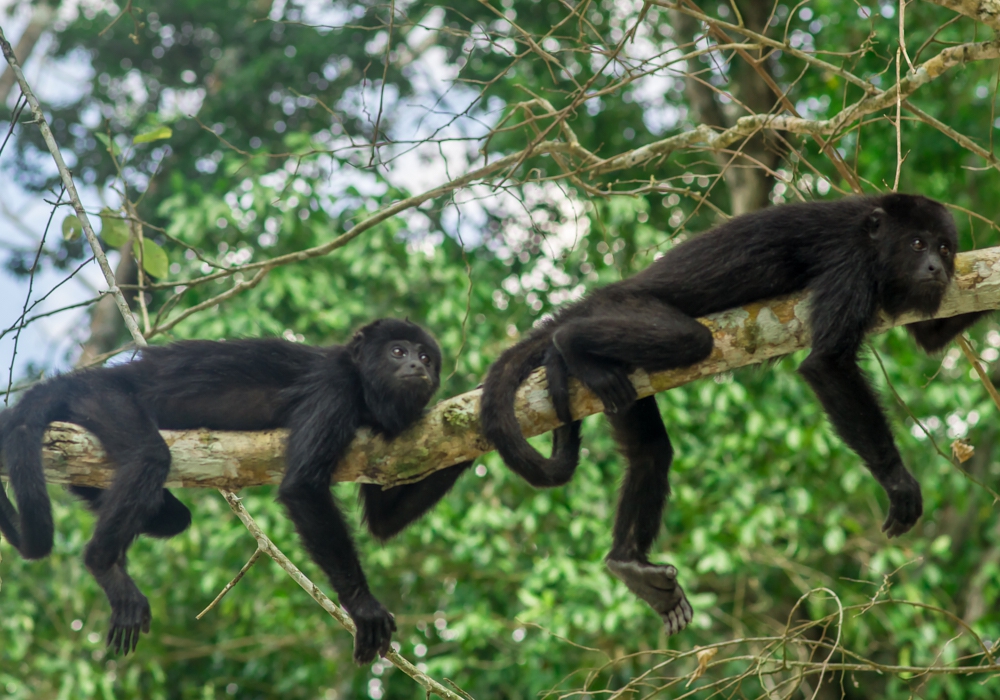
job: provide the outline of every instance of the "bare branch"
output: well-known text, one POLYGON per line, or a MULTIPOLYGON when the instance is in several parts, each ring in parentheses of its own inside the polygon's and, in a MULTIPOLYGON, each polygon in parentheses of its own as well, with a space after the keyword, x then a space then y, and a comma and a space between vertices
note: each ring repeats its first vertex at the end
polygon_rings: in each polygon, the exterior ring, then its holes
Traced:
MULTIPOLYGON (((354 636, 356 626, 346 612, 335 604, 307 577, 294 564, 264 533, 245 509, 236 494, 222 490, 222 494, 233 511, 256 540, 258 545, 257 553, 264 552, 270 557, 326 611, 354 636)), ((461 695, 445 687, 422 672, 393 648, 384 656, 387 660, 423 687, 429 696, 433 693, 447 700, 466 700, 461 695)))
POLYGON ((56 143, 37 98, 28 85, 10 45, 0 27, 0 47, 30 107, 41 134, 55 162, 64 186, 77 216, 80 220, 86 237, 102 271, 109 289, 136 345, 144 347, 146 342, 119 287, 77 191, 71 174, 56 143))
POLYGON ((1000 1, 996 0, 926 0, 932 3, 949 9, 960 14, 970 17, 989 26, 995 30, 1000 31, 1000 1))

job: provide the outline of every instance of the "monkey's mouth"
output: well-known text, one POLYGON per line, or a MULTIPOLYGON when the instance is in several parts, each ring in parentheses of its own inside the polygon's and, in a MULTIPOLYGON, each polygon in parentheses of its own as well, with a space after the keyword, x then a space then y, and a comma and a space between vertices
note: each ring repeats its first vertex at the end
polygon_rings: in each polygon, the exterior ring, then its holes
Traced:
POLYGON ((398 374, 397 377, 402 380, 421 380, 430 383, 430 377, 424 372, 410 372, 406 373, 398 374))
POLYGON ((945 289, 949 282, 949 277, 942 271, 937 271, 933 272, 925 272, 916 277, 917 284, 922 288, 927 288, 936 291, 941 291, 945 289))

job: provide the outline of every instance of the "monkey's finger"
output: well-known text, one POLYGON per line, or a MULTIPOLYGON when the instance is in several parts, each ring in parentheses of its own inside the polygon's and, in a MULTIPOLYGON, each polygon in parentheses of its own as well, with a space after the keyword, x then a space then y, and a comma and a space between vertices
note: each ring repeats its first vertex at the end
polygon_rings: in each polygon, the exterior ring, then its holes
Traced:
POLYGON ((882 530, 886 534, 888 538, 896 537, 906 533, 913 527, 913 523, 904 523, 900 520, 890 515, 883 525, 882 530))
POLYGON ((356 663, 360 665, 365 665, 371 662, 374 658, 375 653, 373 649, 371 627, 368 623, 356 624, 357 630, 355 640, 354 658, 356 663))
POLYGON ((383 657, 388 653, 390 647, 392 635, 390 630, 388 628, 383 631, 384 633, 378 648, 378 656, 383 657))

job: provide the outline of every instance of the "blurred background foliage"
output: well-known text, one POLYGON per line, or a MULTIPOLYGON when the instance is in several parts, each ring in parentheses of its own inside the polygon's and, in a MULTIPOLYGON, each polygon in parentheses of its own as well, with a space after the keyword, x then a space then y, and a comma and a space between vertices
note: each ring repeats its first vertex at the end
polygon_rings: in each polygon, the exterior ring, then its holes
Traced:
MULTIPOLYGON (((793 668, 740 676, 787 626, 823 621, 838 607, 880 602, 825 626, 827 638, 884 666, 980 664, 978 635, 999 654, 1000 524, 993 496, 936 449, 910 416, 919 418, 942 451, 961 436, 977 449, 962 469, 994 489, 999 481, 996 409, 956 348, 927 359, 899 329, 873 339, 864 362, 893 421, 903 458, 923 483, 926 514, 911 534, 889 542, 880 532, 886 501, 855 455, 833 434, 812 394, 794 373, 802 354, 662 393, 658 400, 676 448, 672 495, 654 558, 676 564, 697 613, 689 631, 666 640, 659 620, 603 568, 622 464, 600 416, 585 420, 585 454, 577 477, 565 488, 537 492, 512 476, 492 453, 425 520, 383 547, 358 534, 373 591, 396 614, 401 652, 438 680, 448 678, 476 698, 556 697, 587 684, 587 698, 647 676, 646 693, 655 688, 661 651, 742 639, 684 691, 695 697, 995 698, 997 680, 958 675, 839 671, 798 677, 793 668)), ((524 146, 539 133, 560 134, 535 96, 562 108, 577 101, 566 121, 584 147, 604 158, 707 123, 723 129, 744 114, 775 108, 761 76, 770 75, 804 118, 825 119, 864 95, 861 89, 778 50, 753 67, 730 51, 709 52, 704 23, 663 6, 613 0, 457 0, 445 6, 427 3, 159 0, 126 6, 92 1, 58 7, 46 29, 46 61, 87 64, 91 76, 82 97, 46 104, 55 134, 80 181, 109 194, 112 209, 133 201, 146 233, 170 258, 169 274, 145 294, 153 322, 207 301, 251 275, 232 268, 322 245, 380 209, 524 146), (167 124, 171 138, 133 146, 133 137, 167 124), (203 285, 182 283, 217 270, 230 272, 203 285)), ((674 239, 702 231, 724 215, 784 201, 835 196, 851 187, 813 140, 768 132, 721 154, 695 148, 609 175, 566 178, 558 157, 529 155, 503 178, 454 191, 377 225, 332 254, 276 267, 256 286, 186 318, 154 339, 277 336, 316 344, 343 341, 354 326, 381 315, 408 316, 432 328, 446 352, 444 397, 475 388, 491 360, 544 314, 589 289, 641 270, 674 239)), ((139 540, 129 563, 153 607, 153 630, 127 659, 104 653, 109 607, 80 561, 93 519, 59 488, 53 488, 58 536, 52 557, 28 564, 0 543, 0 694, 20 698, 421 698, 424 691, 384 661, 363 669, 351 665, 351 639, 266 557, 200 622, 194 619, 251 555, 255 544, 216 492, 180 491, 196 515, 193 528, 169 542, 139 540)), ((797 4, 741 0, 699 4, 705 15, 747 25, 885 88, 894 84, 899 5, 820 0, 797 4)), ((1000 177, 947 135, 903 112, 900 187, 953 204, 965 248, 996 245, 1000 177)), ((909 102, 991 149, 996 129, 997 60, 969 63, 922 88, 909 102)), ((894 113, 865 118, 832 142, 866 193, 891 189, 897 168, 894 113)), ((955 43, 984 39, 983 27, 926 1, 906 6, 907 48, 914 64, 955 43)), ((24 123, 1 160, 22 186, 42 193, 55 182, 36 128, 24 123)), ((325 588, 266 487, 242 493, 245 505, 275 542, 325 588)), ((1000 331, 984 321, 971 337, 991 372, 1000 353, 1000 331)), ((64 242, 40 261, 43 266, 81 259, 83 248, 64 242)), ((698 663, 685 657, 667 674, 688 675, 698 663)), ((13 253, 7 267, 24 273, 33 262, 13 253)), ((100 351, 111 351, 127 339, 120 329, 100 351)), ((353 503, 353 485, 336 486, 345 504, 353 503)), ((841 649, 831 661, 855 661, 841 649)))

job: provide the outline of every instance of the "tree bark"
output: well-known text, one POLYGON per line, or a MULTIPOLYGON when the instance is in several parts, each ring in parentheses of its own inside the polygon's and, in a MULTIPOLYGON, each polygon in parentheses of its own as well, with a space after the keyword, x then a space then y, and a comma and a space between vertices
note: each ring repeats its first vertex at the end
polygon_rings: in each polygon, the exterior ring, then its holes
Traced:
MULTIPOLYGON (((478 433, 480 393, 478 389, 440 402, 417 424, 390 444, 362 429, 356 437, 350 451, 333 476, 335 481, 357 481, 390 485, 418 481, 433 472, 491 451, 493 447, 478 433)), ((702 378, 790 353, 809 346, 808 295, 798 294, 731 310, 700 319, 712 332, 716 343, 711 357, 695 366, 651 374, 639 370, 632 377, 640 398, 702 378)), ((174 458, 167 486, 240 488, 244 486, 279 483, 283 469, 284 430, 253 432, 189 431, 163 431, 174 458)), ((62 422, 51 425, 42 449, 48 481, 107 487, 114 472, 97 440, 80 427, 62 422)), ((941 305, 938 317, 1000 308, 1000 246, 961 254, 956 259, 956 279, 941 305)), ((543 370, 537 370, 519 390, 515 409, 525 435, 534 436, 553 429, 559 424, 549 400, 543 370)), ((573 379, 571 395, 574 416, 578 418, 603 411, 600 401, 573 379)), ((893 319, 882 317, 873 329, 874 334, 921 319, 913 313, 893 319)))

